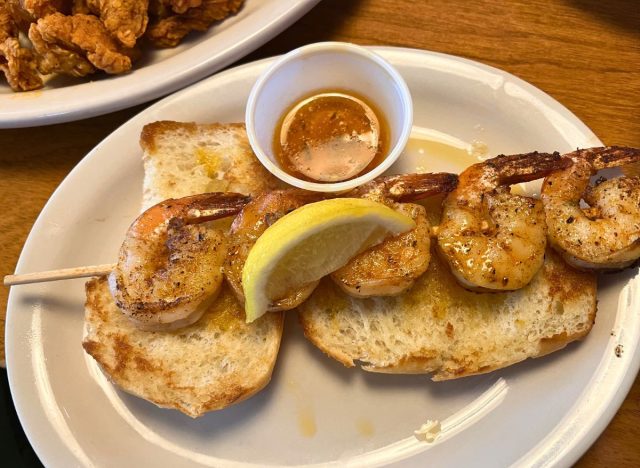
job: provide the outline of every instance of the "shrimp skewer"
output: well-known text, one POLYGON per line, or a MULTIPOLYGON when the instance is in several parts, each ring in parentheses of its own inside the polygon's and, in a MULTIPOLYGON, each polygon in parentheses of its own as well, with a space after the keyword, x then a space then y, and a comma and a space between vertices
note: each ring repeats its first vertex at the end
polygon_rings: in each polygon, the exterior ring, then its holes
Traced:
POLYGON ((366 250, 350 260, 347 264, 330 275, 333 281, 345 292, 355 297, 388 296, 400 294, 413 285, 418 277, 427 270, 430 260, 430 235, 431 227, 424 207, 418 204, 397 202, 413 201, 452 191, 458 181, 456 175, 445 173, 436 174, 412 174, 379 178, 352 191, 346 196, 367 198, 383 203, 412 218, 417 225, 413 230, 388 239, 366 250))
POLYGON ((548 176, 544 181, 541 196, 543 200, 550 244, 558 251, 570 265, 583 269, 619 269, 629 266, 640 257, 640 177, 618 177, 590 186, 590 179, 598 170, 615 167, 640 161, 640 149, 617 147, 604 147, 580 150, 564 155, 573 162, 571 166, 548 176), (585 210, 579 205, 582 199, 590 206, 585 210))
POLYGON ((546 176, 553 171, 566 167, 569 163, 557 154, 535 153, 510 156, 501 156, 470 166, 460 175, 458 187, 448 195, 443 204, 443 213, 437 236, 439 252, 461 284, 466 288, 478 291, 501 291, 518 289, 528 284, 542 265, 546 246, 546 227, 542 202, 529 197, 511 194, 509 185, 529 181, 546 176))
POLYGON ((223 278, 221 270, 226 254, 226 239, 223 231, 215 228, 205 222, 238 213, 249 200, 248 196, 232 193, 207 193, 176 199, 165 200, 142 213, 130 226, 119 252, 118 262, 108 278, 110 288, 116 304, 137 327, 147 330, 163 330, 183 327, 196 322, 219 291, 223 278))

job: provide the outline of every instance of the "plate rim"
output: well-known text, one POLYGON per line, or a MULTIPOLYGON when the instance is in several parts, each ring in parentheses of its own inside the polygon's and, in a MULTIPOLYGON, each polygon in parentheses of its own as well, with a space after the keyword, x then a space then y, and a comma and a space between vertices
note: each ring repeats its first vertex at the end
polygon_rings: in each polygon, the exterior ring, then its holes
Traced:
MULTIPOLYGON (((47 101, 40 105, 6 111, 0 110, 0 129, 34 127, 82 120, 132 107, 169 94, 195 83, 235 62, 267 42, 290 26, 314 7, 321 0, 287 0, 290 4, 287 9, 278 16, 272 15, 262 20, 258 30, 252 34, 241 36, 235 44, 210 56, 200 54, 181 64, 182 52, 161 62, 151 64, 138 70, 146 70, 150 73, 169 64, 169 72, 174 69, 175 73, 164 73, 164 80, 136 83, 133 74, 111 77, 104 82, 121 80, 125 88, 119 93, 108 93, 101 97, 90 91, 91 80, 77 84, 86 87, 87 92, 93 96, 88 105, 84 100, 78 100, 60 110, 60 103, 47 101)), ((20 94, 8 93, 0 95, 0 101, 14 99, 30 99, 20 94)), ((196 47, 215 41, 216 35, 194 45, 196 47)), ((32 91, 36 93, 47 93, 45 89, 32 91)))
MULTIPOLYGON (((416 64, 411 58, 427 57, 447 61, 460 62, 481 70, 499 74, 518 84, 545 104, 549 104, 566 119, 576 126, 584 135, 594 138, 595 143, 602 144, 592 131, 582 121, 563 105, 535 86, 503 70, 472 60, 447 54, 417 49, 382 46, 369 46, 370 49, 381 54, 391 61, 401 61, 404 55, 406 65, 416 64)), ((608 393, 603 409, 593 420, 591 427, 572 440, 569 448, 561 453, 552 462, 564 465, 571 465, 584 453, 599 436, 617 412, 628 392, 640 367, 640 346, 631 351, 633 357, 627 358, 621 385, 608 393)), ((117 128, 89 152, 70 172, 52 194, 39 215, 25 243, 16 267, 16 272, 19 272, 33 241, 34 233, 41 228, 43 218, 59 191, 78 170, 90 161, 93 154, 99 151, 100 147, 113 138, 125 127, 133 124, 144 115, 149 115, 174 100, 178 100, 193 87, 204 86, 210 81, 224 80, 228 76, 242 73, 252 67, 256 67, 275 60, 275 56, 231 68, 173 94, 168 96, 137 114, 117 128)), ((22 404, 29 404, 20 400, 20 395, 13 393, 18 377, 10 363, 13 359, 14 346, 10 345, 14 341, 10 332, 13 328, 19 314, 14 311, 17 293, 13 289, 9 295, 6 320, 7 368, 12 396, 19 418, 31 444, 42 461, 54 462, 55 453, 44 454, 41 442, 31 440, 29 426, 23 422, 26 418, 22 404)), ((557 429, 567 425, 563 417, 553 430, 513 464, 519 466, 526 462, 542 466, 549 465, 541 457, 540 450, 544 450, 543 444, 549 446, 549 439, 557 429)), ((590 384, 579 396, 577 402, 581 401, 590 384)), ((574 410, 575 406, 566 413, 571 414, 574 410)), ((620 316, 617 310, 616 317, 620 316)))

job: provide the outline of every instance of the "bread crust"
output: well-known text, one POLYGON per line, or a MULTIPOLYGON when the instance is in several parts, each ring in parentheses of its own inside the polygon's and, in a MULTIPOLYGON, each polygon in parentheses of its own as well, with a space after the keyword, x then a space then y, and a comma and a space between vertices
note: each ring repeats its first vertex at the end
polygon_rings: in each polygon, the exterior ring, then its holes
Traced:
POLYGON ((143 150, 149 154, 155 154, 158 148, 158 141, 162 136, 180 131, 184 132, 193 136, 199 132, 204 132, 214 134, 223 131, 236 131, 245 132, 245 125, 242 123, 232 123, 224 124, 218 123, 198 124, 194 122, 181 122, 166 120, 152 122, 144 126, 141 132, 140 141, 140 145, 143 150))

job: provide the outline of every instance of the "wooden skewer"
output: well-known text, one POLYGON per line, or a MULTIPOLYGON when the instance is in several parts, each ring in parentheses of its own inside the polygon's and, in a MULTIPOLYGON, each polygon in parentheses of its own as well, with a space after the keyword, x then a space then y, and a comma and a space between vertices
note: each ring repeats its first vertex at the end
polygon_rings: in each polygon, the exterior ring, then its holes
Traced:
POLYGON ((116 264, 105 264, 101 265, 89 266, 71 268, 32 273, 15 275, 8 275, 4 277, 4 285, 9 286, 61 280, 85 277, 98 276, 103 276, 107 275, 115 268, 116 264))

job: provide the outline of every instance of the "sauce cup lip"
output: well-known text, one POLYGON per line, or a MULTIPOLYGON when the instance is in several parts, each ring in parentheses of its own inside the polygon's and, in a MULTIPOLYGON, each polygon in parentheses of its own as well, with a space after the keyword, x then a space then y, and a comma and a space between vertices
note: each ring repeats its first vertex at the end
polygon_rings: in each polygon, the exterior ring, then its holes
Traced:
POLYGON ((413 117, 413 107, 411 95, 406 83, 397 70, 388 62, 380 56, 365 48, 351 43, 341 42, 321 42, 304 46, 294 50, 280 57, 263 72, 253 86, 246 105, 245 118, 246 132, 252 149, 264 167, 281 180, 293 186, 303 189, 320 192, 339 192, 351 189, 370 181, 383 173, 399 158, 407 143, 411 133, 413 117), (285 64, 320 52, 344 52, 356 54, 366 58, 374 62, 388 74, 399 89, 402 103, 402 119, 404 126, 400 130, 400 135, 396 144, 392 147, 383 162, 370 171, 356 178, 340 182, 328 183, 310 182, 293 176, 287 173, 275 164, 268 156, 258 141, 255 130, 255 110, 257 99, 266 84, 280 67, 285 64))

